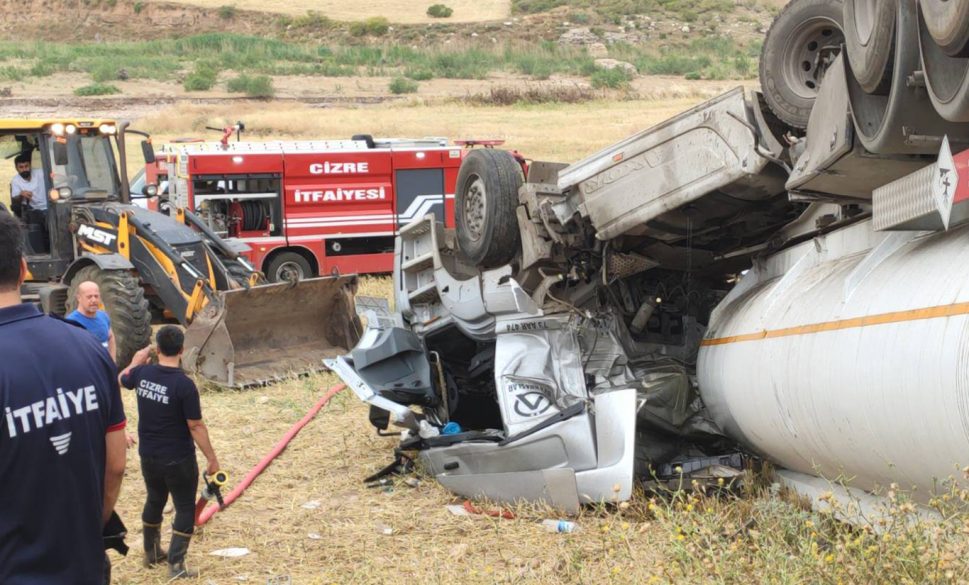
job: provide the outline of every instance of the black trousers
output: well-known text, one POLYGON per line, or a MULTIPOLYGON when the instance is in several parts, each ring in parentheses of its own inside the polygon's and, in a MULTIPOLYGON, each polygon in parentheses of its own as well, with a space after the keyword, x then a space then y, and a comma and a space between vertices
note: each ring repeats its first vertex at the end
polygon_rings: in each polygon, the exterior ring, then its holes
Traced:
POLYGON ((161 524, 163 510, 169 494, 171 494, 176 516, 172 524, 174 530, 187 534, 192 534, 194 529, 195 494, 198 483, 199 472, 194 452, 192 455, 177 459, 152 457, 141 457, 141 468, 147 491, 147 497, 143 510, 142 519, 145 524, 161 524))

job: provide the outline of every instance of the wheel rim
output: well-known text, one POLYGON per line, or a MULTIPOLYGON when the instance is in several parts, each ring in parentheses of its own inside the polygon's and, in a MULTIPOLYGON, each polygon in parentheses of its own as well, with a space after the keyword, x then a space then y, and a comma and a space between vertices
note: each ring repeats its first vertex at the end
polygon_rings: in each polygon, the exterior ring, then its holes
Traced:
POLYGON ((475 174, 472 178, 467 190, 464 205, 465 226, 467 229, 467 235, 474 241, 480 240, 483 234, 485 221, 485 213, 487 202, 487 191, 483 179, 475 174))
POLYGON ((794 33, 785 48, 782 62, 784 69, 782 73, 790 89, 801 98, 808 100, 816 98, 823 74, 839 53, 845 37, 834 21, 824 18, 816 18, 805 21, 794 33))
POLYGON ((303 268, 295 261, 288 261, 281 264, 277 269, 275 275, 275 279, 280 282, 284 281, 301 280, 304 278, 303 268))
POLYGON ((854 14, 855 33, 862 46, 866 46, 869 42, 873 33, 877 0, 854 0, 852 3, 854 14))

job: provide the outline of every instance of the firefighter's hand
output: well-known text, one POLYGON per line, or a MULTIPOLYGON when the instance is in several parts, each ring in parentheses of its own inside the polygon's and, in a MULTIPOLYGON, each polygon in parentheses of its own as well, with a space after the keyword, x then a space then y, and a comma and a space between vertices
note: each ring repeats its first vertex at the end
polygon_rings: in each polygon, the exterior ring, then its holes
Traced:
POLYGON ((214 476, 220 469, 220 466, 217 458, 213 458, 207 461, 206 474, 210 476, 214 476))
POLYGON ((137 351, 133 356, 131 362, 132 365, 142 365, 148 362, 150 355, 151 350, 151 346, 149 345, 137 351))
POLYGON ((23 200, 27 201, 31 201, 32 199, 33 193, 30 191, 23 190, 25 191, 21 191, 19 195, 23 200))
POLYGON ((126 443, 128 448, 132 448, 133 446, 137 444, 137 440, 134 434, 130 433, 131 432, 126 432, 126 443))

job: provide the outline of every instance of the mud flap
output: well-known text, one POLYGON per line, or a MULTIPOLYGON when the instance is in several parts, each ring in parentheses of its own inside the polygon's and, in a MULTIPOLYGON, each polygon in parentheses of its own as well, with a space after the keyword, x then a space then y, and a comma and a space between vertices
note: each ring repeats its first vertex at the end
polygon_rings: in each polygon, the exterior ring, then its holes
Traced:
POLYGON ((356 287, 356 276, 309 279, 293 283, 272 284, 230 291, 220 291, 187 328, 183 363, 187 369, 221 385, 232 387, 243 387, 262 384, 292 376, 320 370, 323 359, 345 354, 358 342, 361 332, 360 321, 354 311, 353 293, 356 287))

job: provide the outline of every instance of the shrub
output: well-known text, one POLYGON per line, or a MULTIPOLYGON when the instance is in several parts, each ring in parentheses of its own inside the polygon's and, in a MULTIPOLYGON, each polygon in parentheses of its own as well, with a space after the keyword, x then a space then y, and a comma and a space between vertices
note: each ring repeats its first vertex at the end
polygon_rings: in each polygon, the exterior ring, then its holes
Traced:
POLYGON ((443 4, 435 4, 428 7, 426 13, 427 15, 434 18, 447 18, 453 15, 453 9, 443 4))
POLYGON ((76 88, 73 93, 77 96, 96 96, 117 94, 121 93, 120 89, 115 86, 110 84, 96 83, 76 88))
POLYGON ((418 82, 402 77, 396 77, 390 82, 389 87, 390 92, 396 95, 412 93, 416 93, 418 90, 418 82))
POLYGON ((628 87, 632 76, 625 70, 621 68, 615 68, 613 69, 600 69, 594 72, 591 77, 591 83, 594 88, 601 89, 607 88, 610 89, 624 89, 628 87))
POLYGON ((200 61, 196 63, 195 68, 185 80, 183 86, 186 91, 203 91, 211 89, 215 84, 217 79, 218 71, 214 66, 208 63, 200 61))
POLYGON ((389 20, 383 17, 372 17, 365 20, 351 23, 349 31, 354 36, 384 36, 389 30, 389 20))
POLYGON ((135 14, 140 14, 144 8, 144 2, 140 1, 136 1, 133 5, 133 10, 135 14))
POLYGON ((267 98, 274 96, 274 90, 271 78, 265 75, 253 76, 249 76, 244 74, 228 81, 227 86, 228 91, 234 93, 245 93, 248 97, 267 98))
POLYGON ((414 69, 408 69, 404 72, 404 76, 410 79, 417 81, 424 81, 428 80, 433 79, 434 75, 433 71, 428 69, 420 68, 414 69))
POLYGON ((233 5, 223 5, 218 9, 218 13, 219 17, 223 19, 228 20, 235 18, 237 14, 237 8, 233 5))

